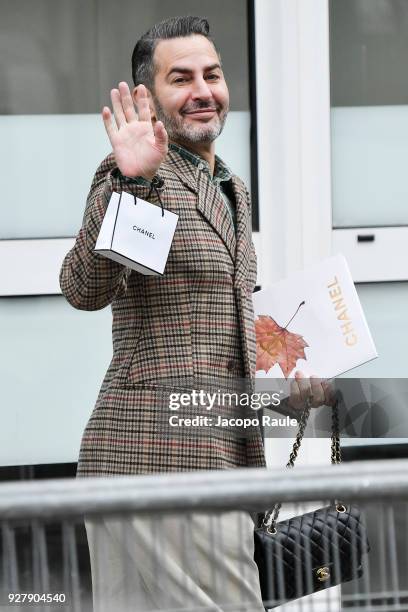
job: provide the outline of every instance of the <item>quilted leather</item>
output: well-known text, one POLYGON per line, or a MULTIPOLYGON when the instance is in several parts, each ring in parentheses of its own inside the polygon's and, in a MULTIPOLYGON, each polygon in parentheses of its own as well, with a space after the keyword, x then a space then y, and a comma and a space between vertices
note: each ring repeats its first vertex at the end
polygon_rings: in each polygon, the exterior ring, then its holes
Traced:
POLYGON ((255 546, 254 558, 259 568, 261 590, 265 608, 272 608, 283 603, 361 576, 363 572, 362 563, 362 555, 369 551, 370 547, 358 507, 354 506, 346 506, 346 512, 338 512, 335 506, 329 506, 277 523, 277 534, 270 534, 262 527, 254 530, 255 546))

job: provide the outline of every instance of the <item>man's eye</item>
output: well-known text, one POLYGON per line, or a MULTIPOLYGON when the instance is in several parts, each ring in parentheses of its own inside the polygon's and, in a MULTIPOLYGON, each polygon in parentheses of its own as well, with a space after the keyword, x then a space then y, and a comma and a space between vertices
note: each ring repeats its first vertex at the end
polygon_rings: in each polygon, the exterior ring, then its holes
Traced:
POLYGON ((219 77, 219 75, 215 74, 210 74, 209 76, 208 74, 206 78, 212 80, 217 80, 219 77))
POLYGON ((179 77, 174 80, 174 83, 180 83, 188 81, 186 80, 188 79, 181 77, 179 77))

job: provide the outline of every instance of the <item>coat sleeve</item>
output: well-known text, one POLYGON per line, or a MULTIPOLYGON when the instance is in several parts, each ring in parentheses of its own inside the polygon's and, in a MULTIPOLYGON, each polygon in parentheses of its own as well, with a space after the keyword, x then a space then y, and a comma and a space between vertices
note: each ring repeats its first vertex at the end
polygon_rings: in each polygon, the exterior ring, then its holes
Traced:
MULTIPOLYGON (((122 296, 126 293, 128 280, 132 270, 93 251, 110 198, 113 191, 121 191, 121 184, 113 153, 111 153, 103 161, 96 171, 87 200, 81 226, 74 245, 64 258, 59 276, 60 287, 63 294, 70 304, 77 309, 90 311, 104 308, 115 299, 122 296)), ((148 187, 133 185, 130 190, 140 197, 146 197, 148 187)))

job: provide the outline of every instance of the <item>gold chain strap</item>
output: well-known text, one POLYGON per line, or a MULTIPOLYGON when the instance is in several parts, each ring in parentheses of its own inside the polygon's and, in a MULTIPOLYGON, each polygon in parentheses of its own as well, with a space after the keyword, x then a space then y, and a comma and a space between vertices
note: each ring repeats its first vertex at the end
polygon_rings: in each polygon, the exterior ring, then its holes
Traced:
MULTIPOLYGON (((338 394, 332 407, 332 421, 331 444, 331 463, 336 464, 341 463, 341 453, 339 427, 339 414, 338 409, 339 397, 338 394)), ((290 454, 288 463, 286 465, 287 468, 293 468, 298 454, 311 411, 310 398, 307 398, 305 407, 302 412, 299 422, 298 431, 290 454)), ((276 525, 282 504, 278 502, 274 505, 272 509, 267 511, 263 520, 262 525, 268 532, 272 534, 276 533, 276 525)))

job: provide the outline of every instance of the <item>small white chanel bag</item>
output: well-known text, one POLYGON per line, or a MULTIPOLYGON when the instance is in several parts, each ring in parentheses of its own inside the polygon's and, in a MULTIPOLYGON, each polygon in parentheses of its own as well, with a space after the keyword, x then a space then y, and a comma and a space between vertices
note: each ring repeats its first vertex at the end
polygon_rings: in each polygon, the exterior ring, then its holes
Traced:
POLYGON ((174 213, 164 209, 160 200, 161 207, 134 196, 128 192, 122 191, 121 193, 113 192, 104 217, 94 251, 108 258, 118 262, 145 275, 163 275, 179 217, 174 213))

